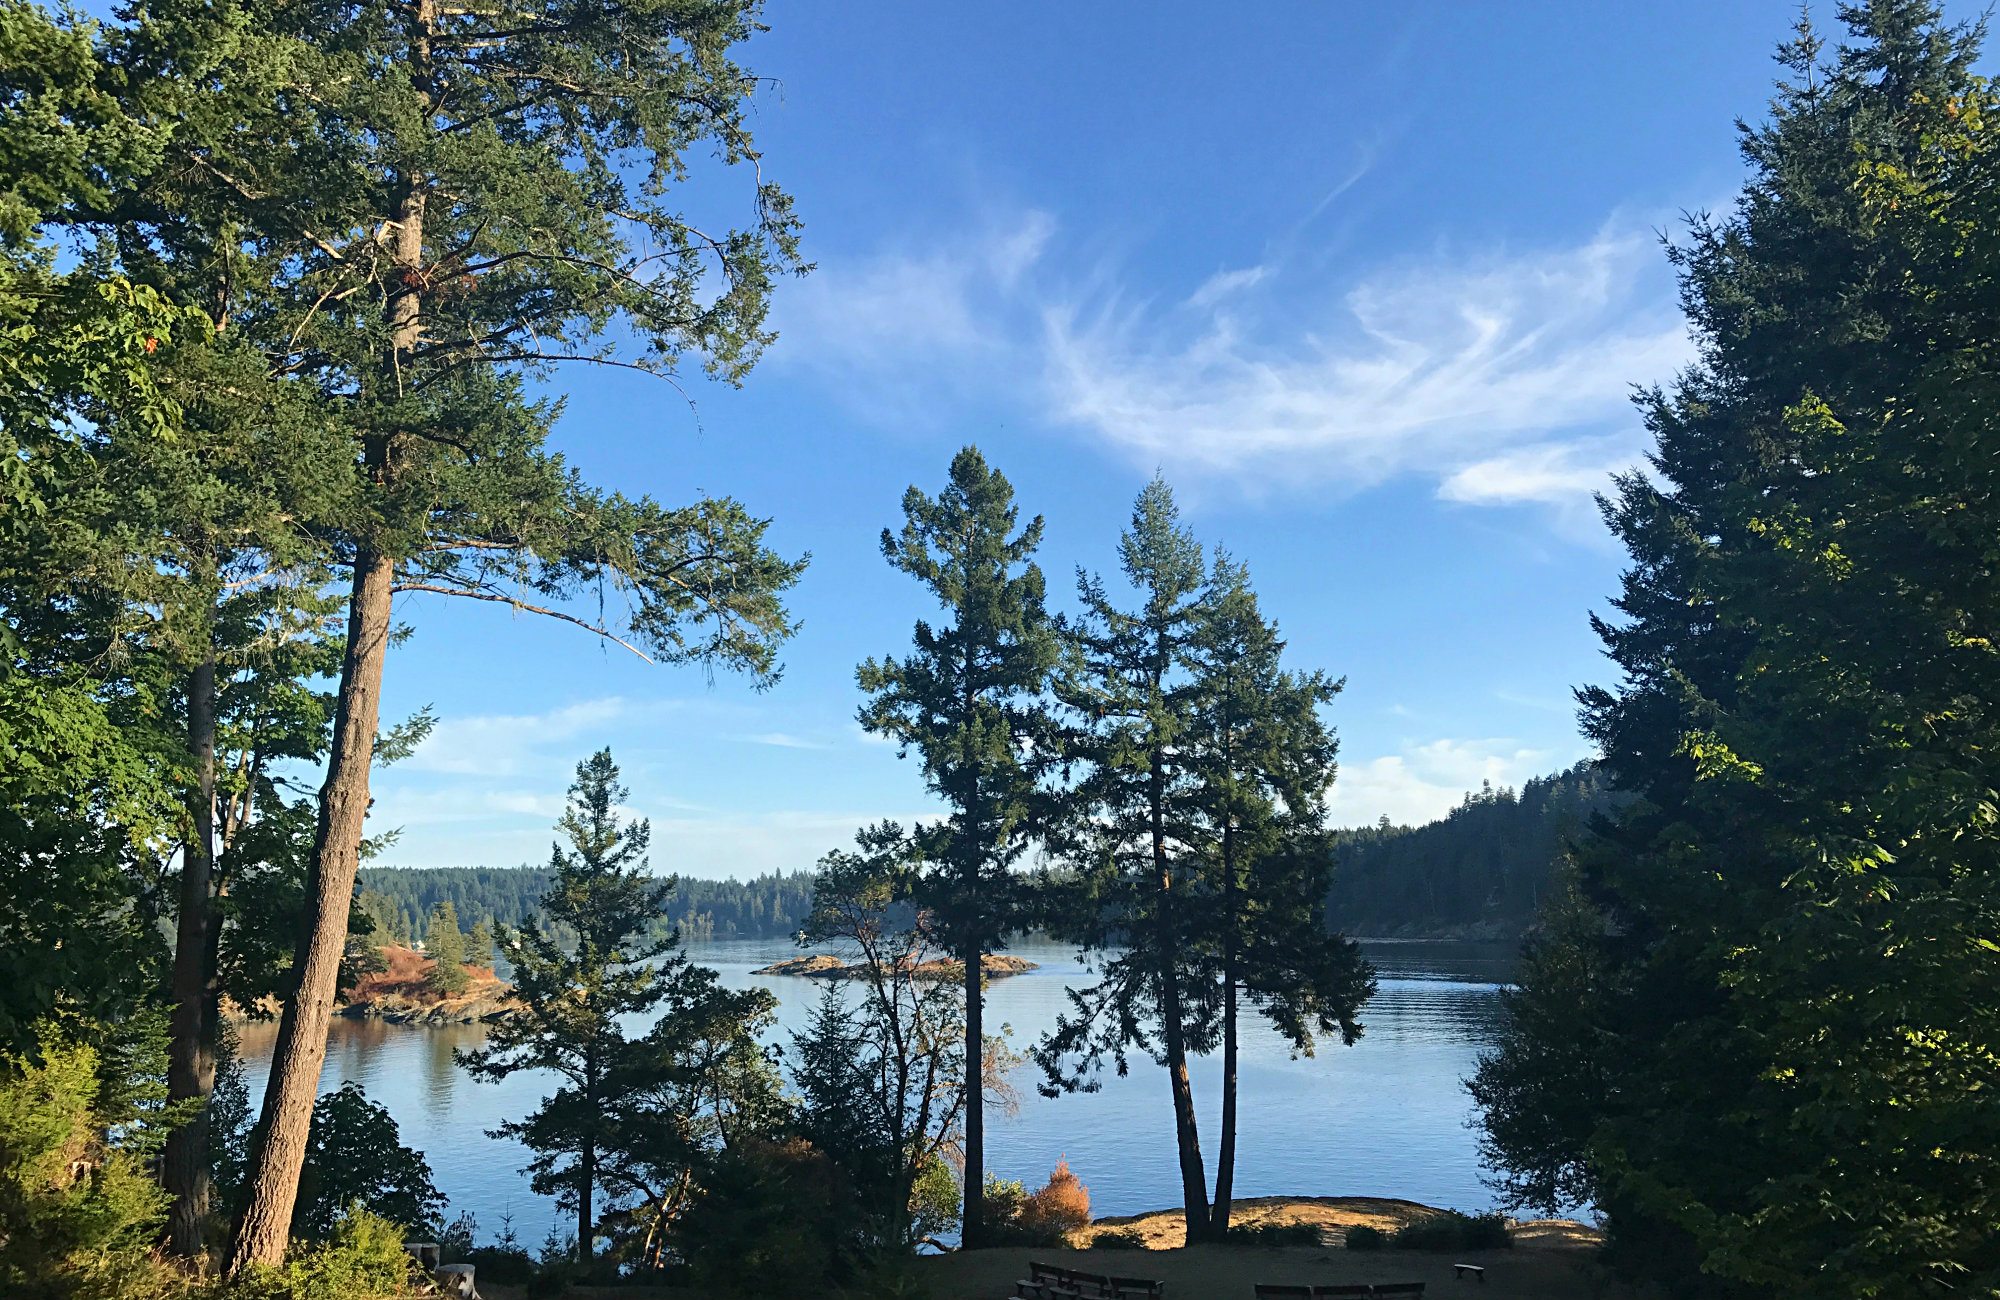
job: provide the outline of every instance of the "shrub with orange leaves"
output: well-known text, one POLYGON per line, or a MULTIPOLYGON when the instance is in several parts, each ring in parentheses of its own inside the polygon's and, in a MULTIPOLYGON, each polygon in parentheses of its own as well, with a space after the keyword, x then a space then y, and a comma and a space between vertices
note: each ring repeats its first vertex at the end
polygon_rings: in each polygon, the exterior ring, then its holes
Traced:
POLYGON ((1065 1158, 1060 1159, 1044 1187, 1025 1198, 1020 1211, 1020 1223, 1025 1235, 1036 1241, 1059 1245, 1069 1234, 1088 1226, 1091 1220, 1088 1188, 1071 1171, 1065 1158))

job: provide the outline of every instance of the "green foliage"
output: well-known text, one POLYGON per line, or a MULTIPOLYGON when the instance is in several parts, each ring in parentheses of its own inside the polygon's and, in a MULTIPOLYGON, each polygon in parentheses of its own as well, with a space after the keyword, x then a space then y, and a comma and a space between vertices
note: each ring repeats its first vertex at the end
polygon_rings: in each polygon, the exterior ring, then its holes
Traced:
POLYGON ((826 1288, 857 1275, 864 1263, 864 1242, 854 1230, 858 1212, 849 1187, 833 1163, 800 1139, 785 1141, 750 1140, 724 1153, 709 1170, 706 1193, 688 1210, 677 1245, 694 1281, 724 1296, 760 1297, 826 1288))
POLYGON ((1447 1210, 1437 1214, 1413 1220, 1397 1229, 1390 1237, 1388 1244, 1397 1249, 1439 1252, 1502 1249, 1512 1248, 1512 1242, 1504 1217, 1498 1214, 1467 1215, 1456 1211, 1447 1210))
POLYGON ((1127 1227, 1097 1231, 1089 1240, 1090 1249, 1111 1250, 1144 1250, 1148 1248, 1145 1236, 1137 1229, 1127 1227))
POLYGON ((118 1133, 121 1106, 115 1099, 118 1067, 92 1047, 52 1035, 43 1038, 36 1053, 0 1056, 0 1291, 29 1300, 147 1300, 172 1294, 178 1281, 151 1253, 165 1215, 166 1199, 147 1174, 140 1155, 106 1137, 118 1133))
POLYGON ((362 1209, 354 1209, 335 1222, 325 1240, 297 1242, 281 1267, 254 1265, 221 1288, 218 1300, 379 1300, 422 1293, 411 1257, 403 1248, 405 1227, 362 1209))
MULTIPOLYGON (((424 938, 429 916, 440 901, 451 900, 460 917, 488 924, 490 929, 517 927, 534 916, 553 877, 542 867, 487 868, 473 867, 425 868, 363 866, 360 872, 360 908, 375 918, 383 934, 404 944, 424 938)), ((744 880, 681 879, 655 924, 659 930, 675 929, 686 940, 793 936, 800 930, 812 908, 814 877, 813 871, 764 873, 744 880)))
POLYGON ((1322 1245, 1322 1235, 1318 1226, 1310 1223, 1285 1223, 1267 1222, 1253 1225, 1232 1224, 1225 1233, 1224 1240, 1230 1244, 1256 1246, 1266 1248, 1322 1245))
POLYGON ((794 1037, 792 1079, 800 1095, 798 1130, 845 1172, 883 1245, 904 1250, 942 1230, 960 1206, 957 1186, 945 1169, 946 1158, 962 1150, 965 1089, 964 1014, 953 981, 916 978, 914 970, 942 955, 929 913, 911 907, 907 839, 899 826, 884 824, 859 832, 856 852, 835 852, 822 859, 815 887, 814 908, 801 933, 805 942, 840 944, 854 954, 864 973, 860 979, 828 985, 812 1020, 794 1037))
POLYGON ((1378 1228, 1368 1225, 1357 1225, 1346 1229, 1344 1243, 1346 1249, 1358 1251, 1379 1251, 1387 1248, 1390 1239, 1388 1234, 1378 1228))
POLYGON ((425 974, 426 981, 434 991, 449 995, 463 992, 469 984, 469 976, 465 968, 465 937, 460 929, 455 906, 448 900, 444 900, 434 909, 426 934, 426 950, 432 964, 425 974))
POLYGON ((1437 821, 1415 828, 1384 824, 1335 832, 1335 868, 1328 903, 1329 922, 1348 933, 1375 936, 1432 936, 1462 932, 1508 939, 1528 933, 1558 885, 1566 849, 1587 834, 1593 817, 1613 810, 1617 801, 1596 763, 1585 762, 1560 773, 1525 781, 1518 790, 1486 784, 1437 821))
POLYGON ((316 1101, 292 1224, 293 1236, 310 1241, 334 1240, 355 1207, 400 1226, 405 1234, 435 1239, 441 1229, 445 1198, 436 1190, 424 1155, 401 1144, 398 1126, 387 1109, 368 1099, 359 1084, 349 1082, 316 1101))
POLYGON ((672 935, 648 938, 676 882, 648 873, 649 823, 624 823, 617 810, 626 794, 608 749, 579 764, 560 827, 568 844, 552 850, 551 883, 537 919, 501 933, 522 1012, 495 1025, 484 1047, 459 1058, 476 1077, 495 1081, 529 1068, 550 1071, 561 1083, 528 1118, 503 1124, 495 1133, 516 1137, 536 1153, 528 1168, 535 1190, 576 1211, 578 1260, 588 1260, 601 1227, 608 1223, 622 1251, 648 1266, 656 1265, 691 1194, 690 1176, 727 1140, 771 1130, 780 1123, 777 1075, 756 1037, 775 1005, 767 991, 724 991, 712 971, 689 964, 672 935), (641 1039, 628 1038, 623 1023, 648 1014, 658 1016, 651 1031, 641 1039), (614 1186, 617 1197, 600 1219, 596 1194, 614 1186))
POLYGON ((1602 941, 1531 969, 1490 1082, 1503 1104, 1488 1125, 1511 1180, 1537 1193, 1592 1186, 1619 1247, 1651 1272, 1780 1296, 1878 1296, 2000 1288, 2000 1111, 1990 1095, 2000 1072, 2000 816, 1992 766, 2000 677, 1990 636, 2000 505, 1991 337, 2000 246, 2000 101, 1976 67, 1980 29, 1948 27, 1925 0, 1873 0, 1841 9, 1847 39, 1830 51, 1803 21, 1767 120, 1743 132, 1748 182, 1726 215, 1696 219, 1673 254, 1699 353, 1695 366, 1639 403, 1658 445, 1652 476, 1627 475, 1605 508, 1632 559, 1612 616, 1597 624, 1622 681, 1582 693, 1587 728, 1626 804, 1579 853, 1585 889, 1607 926, 1602 941), (1591 1107, 1533 1133, 1504 1104, 1561 1086, 1542 1075, 1567 1068, 1591 1107), (1592 988, 1563 1026, 1555 1008, 1587 978, 1592 988))
POLYGON ((1604 919, 1582 894, 1572 869, 1566 868, 1555 883, 1538 928, 1524 943, 1514 985, 1502 991, 1496 1044, 1482 1056, 1467 1086, 1477 1106, 1482 1159, 1492 1172, 1488 1180, 1508 1208, 1532 1207, 1552 1215, 1595 1202, 1600 1194, 1596 1170, 1588 1156, 1592 1134, 1605 1109, 1611 1082, 1598 1034, 1615 981, 1604 919))
POLYGON ((900 532, 882 532, 884 557, 929 590, 952 621, 939 626, 920 620, 914 631, 914 651, 902 659, 869 659, 857 669, 857 681, 869 698, 858 714, 862 727, 919 754, 927 787, 949 808, 946 816, 912 832, 913 897, 934 919, 945 947, 962 958, 990 952, 1022 922, 1019 890, 1011 870, 1049 809, 1034 756, 1054 738, 1052 719, 1038 701, 1061 652, 1056 624, 1045 608, 1043 576, 1033 560, 1044 530, 1040 516, 1021 528, 1011 485, 972 446, 954 456, 946 489, 933 499, 912 486, 902 500, 906 521, 900 532))

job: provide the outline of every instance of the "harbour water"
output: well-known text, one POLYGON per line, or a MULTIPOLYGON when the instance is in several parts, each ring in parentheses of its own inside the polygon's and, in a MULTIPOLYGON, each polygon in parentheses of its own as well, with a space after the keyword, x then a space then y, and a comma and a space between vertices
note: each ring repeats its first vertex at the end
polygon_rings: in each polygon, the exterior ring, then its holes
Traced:
MULTIPOLYGON (((1468 1209, 1488 1209, 1463 1081, 1491 1036, 1499 988, 1509 972, 1510 950, 1485 944, 1365 943, 1378 974, 1379 991, 1364 1011, 1366 1034, 1353 1048, 1325 1041, 1312 1058, 1298 1058, 1259 1022, 1246 1033, 1241 1068, 1237 1195, 1376 1195, 1468 1209)), ((497 1232, 506 1216, 524 1243, 538 1244, 558 1217, 553 1202, 532 1193, 521 1170, 528 1154, 514 1142, 487 1136, 499 1122, 528 1115, 549 1086, 541 1077, 520 1074, 498 1084, 477 1082, 453 1064, 453 1050, 477 1046, 487 1032, 480 1026, 421 1028, 340 1019, 334 1029, 321 1086, 328 1091, 354 1080, 395 1115, 405 1143, 424 1152, 453 1213, 473 1212, 483 1240, 497 1232)), ((1035 1092, 1040 1073, 1030 1062, 1018 1071, 1019 1110, 989 1119, 987 1162, 991 1172, 1036 1186, 1062 1157, 1090 1189, 1093 1213, 1103 1217, 1177 1205, 1179 1187, 1166 1077, 1148 1058, 1135 1057, 1128 1077, 1105 1076, 1100 1091, 1048 1099, 1035 1092)), ((1037 970, 991 983, 987 1025, 1007 1025, 1017 1049, 1025 1049, 1049 1027, 1065 1005, 1064 988, 1089 981, 1089 974, 1068 948, 1028 942, 1010 950, 1039 964, 1037 970)), ((752 975, 752 970, 798 951, 783 940, 692 943, 687 952, 733 987, 766 986, 779 998, 779 1041, 807 1017, 821 985, 807 978, 752 975)), ((1220 1068, 1211 1059, 1193 1069, 1205 1154, 1213 1155, 1220 1068)), ((261 1095, 274 1031, 252 1024, 240 1030, 245 1070, 253 1099, 261 1095)))

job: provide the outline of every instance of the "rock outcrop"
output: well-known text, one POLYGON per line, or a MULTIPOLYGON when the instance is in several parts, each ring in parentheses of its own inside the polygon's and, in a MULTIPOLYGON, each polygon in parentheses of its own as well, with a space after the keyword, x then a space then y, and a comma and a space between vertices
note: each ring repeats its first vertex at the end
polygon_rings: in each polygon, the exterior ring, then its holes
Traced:
MULTIPOLYGON (((802 976, 826 979, 851 979, 863 977, 869 971, 866 963, 849 963, 828 954, 815 954, 782 960, 751 972, 758 975, 802 976)), ((1021 958, 1003 954, 988 954, 982 958, 982 970, 988 978, 1004 977, 1037 969, 1036 964, 1021 958)), ((910 970, 915 979, 957 979, 961 977, 962 963, 949 959, 935 959, 913 965, 910 970)))

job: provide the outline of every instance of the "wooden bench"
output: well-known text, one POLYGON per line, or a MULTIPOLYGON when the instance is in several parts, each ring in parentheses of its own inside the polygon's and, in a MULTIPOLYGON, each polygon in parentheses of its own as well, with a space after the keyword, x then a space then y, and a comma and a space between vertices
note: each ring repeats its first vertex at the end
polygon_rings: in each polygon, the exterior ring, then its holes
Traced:
POLYGON ((1480 1265, 1465 1263, 1457 1263, 1453 1265, 1455 1278, 1461 1280, 1467 1277, 1473 1278, 1483 1285, 1485 1281, 1485 1267, 1480 1265))
POLYGON ((1363 1282, 1333 1282, 1324 1286, 1299 1286, 1294 1282, 1257 1282, 1256 1287, 1256 1300, 1333 1300, 1338 1296, 1422 1296, 1424 1289, 1422 1282, 1386 1282, 1372 1286, 1363 1282))
POLYGON ((1031 1260, 1029 1278, 1017 1281, 1014 1292, 1018 1300, 1165 1300, 1165 1282, 1086 1272, 1031 1260))

